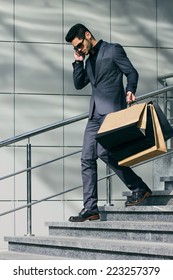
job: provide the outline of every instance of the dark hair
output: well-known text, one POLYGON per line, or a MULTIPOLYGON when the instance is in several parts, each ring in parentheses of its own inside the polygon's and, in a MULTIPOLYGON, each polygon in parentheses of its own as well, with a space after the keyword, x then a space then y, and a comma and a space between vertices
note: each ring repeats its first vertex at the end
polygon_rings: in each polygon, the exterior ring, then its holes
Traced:
POLYGON ((72 42, 73 39, 77 37, 77 38, 82 39, 85 37, 85 32, 87 31, 91 33, 83 24, 78 23, 71 27, 66 36, 65 39, 68 42, 72 42))

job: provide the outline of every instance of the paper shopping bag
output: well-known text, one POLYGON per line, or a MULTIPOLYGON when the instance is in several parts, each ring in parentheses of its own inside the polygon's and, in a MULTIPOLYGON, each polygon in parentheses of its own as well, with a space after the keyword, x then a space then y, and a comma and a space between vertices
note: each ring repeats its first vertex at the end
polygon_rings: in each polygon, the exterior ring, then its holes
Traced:
POLYGON ((154 101, 153 101, 148 104, 153 104, 154 107, 156 111, 159 121, 162 131, 165 142, 166 141, 172 137, 173 137, 173 129, 170 124, 162 110, 158 104, 154 101))
POLYGON ((137 104, 126 109, 111 113, 107 115, 99 130, 97 134, 96 139, 105 149, 109 149, 137 139, 142 138, 145 136, 146 125, 147 119, 147 106, 146 102, 141 104, 137 104))
POLYGON ((145 135, 144 137, 133 140, 126 143, 121 144, 109 149, 110 152, 113 157, 118 161, 120 161, 137 153, 147 149, 150 148, 155 145, 154 131, 152 118, 150 106, 147 106, 147 120, 146 124, 145 135))
POLYGON ((119 165, 124 166, 130 166, 139 163, 157 156, 163 154, 167 151, 163 135, 159 121, 156 111, 153 105, 147 105, 150 106, 151 113, 153 125, 154 136, 155 144, 150 148, 142 151, 124 159, 118 162, 119 165))

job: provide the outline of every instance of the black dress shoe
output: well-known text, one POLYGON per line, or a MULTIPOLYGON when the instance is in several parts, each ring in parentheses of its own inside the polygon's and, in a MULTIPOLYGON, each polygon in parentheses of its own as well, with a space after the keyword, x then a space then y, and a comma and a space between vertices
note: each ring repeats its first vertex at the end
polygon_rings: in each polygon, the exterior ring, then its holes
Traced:
POLYGON ((98 212, 90 211, 91 210, 82 209, 78 216, 71 216, 69 219, 69 221, 74 222, 83 222, 87 220, 96 220, 100 219, 98 212))
POLYGON ((140 204, 141 202, 152 194, 152 191, 149 189, 139 192, 132 192, 132 194, 129 198, 128 196, 126 203, 125 201, 125 206, 132 206, 140 204))

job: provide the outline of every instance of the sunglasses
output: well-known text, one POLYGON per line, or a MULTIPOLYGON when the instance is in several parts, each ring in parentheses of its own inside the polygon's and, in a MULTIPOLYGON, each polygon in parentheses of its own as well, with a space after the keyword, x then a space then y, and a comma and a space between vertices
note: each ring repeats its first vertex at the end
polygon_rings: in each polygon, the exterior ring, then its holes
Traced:
POLYGON ((76 46, 74 46, 74 50, 77 51, 83 47, 83 43, 84 43, 85 37, 84 37, 82 41, 82 42, 81 42, 76 46))

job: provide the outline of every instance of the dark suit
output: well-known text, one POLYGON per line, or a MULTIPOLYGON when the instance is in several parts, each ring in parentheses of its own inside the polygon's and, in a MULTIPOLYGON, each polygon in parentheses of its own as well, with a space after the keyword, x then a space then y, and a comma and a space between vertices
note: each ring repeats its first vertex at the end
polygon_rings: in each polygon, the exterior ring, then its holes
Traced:
POLYGON ((138 74, 129 60, 124 50, 121 45, 108 43, 103 41, 98 52, 95 68, 95 76, 93 73, 91 65, 90 58, 86 59, 85 68, 83 62, 77 62, 73 63, 74 70, 73 73, 74 84, 77 89, 81 89, 91 82, 92 89, 92 93, 90 101, 89 117, 84 136, 83 150, 81 159, 82 165, 83 191, 84 197, 84 207, 88 210, 98 211, 97 204, 97 160, 99 156, 105 163, 109 165, 130 190, 141 191, 147 188, 147 187, 140 177, 135 174, 129 167, 122 167, 113 159, 112 155, 105 150, 101 145, 96 142, 95 137, 106 115, 106 114, 126 108, 126 98, 123 85, 123 74, 127 77, 126 93, 128 91, 135 93, 138 80, 138 74))

